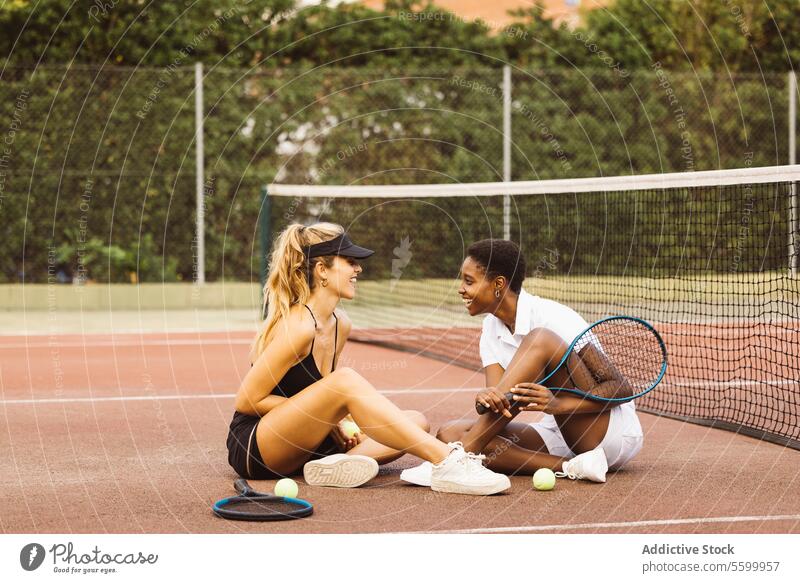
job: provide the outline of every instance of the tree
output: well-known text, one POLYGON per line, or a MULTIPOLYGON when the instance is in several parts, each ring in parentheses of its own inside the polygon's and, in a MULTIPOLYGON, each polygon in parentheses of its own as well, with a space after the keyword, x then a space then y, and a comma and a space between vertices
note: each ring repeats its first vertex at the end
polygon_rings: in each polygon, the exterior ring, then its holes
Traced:
POLYGON ((800 56, 800 25, 798 21, 796 0, 668 0, 644 2, 640 0, 618 0, 606 9, 592 11, 587 16, 585 31, 609 53, 629 68, 647 68, 659 61, 665 69, 692 69, 711 71, 788 71, 800 56))
POLYGON ((168 66, 187 49, 192 59, 210 63, 224 58, 227 66, 248 66, 261 58, 257 48, 272 34, 274 24, 294 8, 294 0, 200 0, 188 2, 162 2, 151 0, 99 0, 74 2, 70 0, 48 0, 48 2, 18 2, 0 7, 0 51, 16 64, 59 63, 71 62, 93 64, 168 66))

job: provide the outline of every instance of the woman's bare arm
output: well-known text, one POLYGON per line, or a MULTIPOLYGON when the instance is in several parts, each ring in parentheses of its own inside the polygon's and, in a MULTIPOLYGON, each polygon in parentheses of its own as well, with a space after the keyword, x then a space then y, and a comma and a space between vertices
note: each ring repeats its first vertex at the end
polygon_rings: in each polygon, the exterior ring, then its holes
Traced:
POLYGON ((504 372, 505 372, 501 365, 497 363, 492 364, 484 368, 485 379, 486 383, 486 387, 495 387, 500 381, 504 372))
POLYGON ((277 328, 271 340, 243 379, 236 396, 235 407, 237 411, 250 415, 263 415, 286 399, 271 393, 277 384, 291 367, 299 362, 309 354, 315 333, 315 328, 312 320, 303 318, 301 314, 294 314, 284 323, 278 323, 277 328))
MULTIPOLYGON (((608 359, 590 343, 577 353, 572 353, 567 357, 567 361, 551 381, 553 386, 579 389, 585 392, 600 396, 613 398, 631 394, 629 385, 608 359)), ((563 392, 549 394, 541 398, 537 406, 529 406, 526 410, 537 410, 561 415, 601 413, 619 405, 618 402, 600 402, 563 392)), ((520 383, 518 387, 537 390, 538 385, 534 383, 520 383)))

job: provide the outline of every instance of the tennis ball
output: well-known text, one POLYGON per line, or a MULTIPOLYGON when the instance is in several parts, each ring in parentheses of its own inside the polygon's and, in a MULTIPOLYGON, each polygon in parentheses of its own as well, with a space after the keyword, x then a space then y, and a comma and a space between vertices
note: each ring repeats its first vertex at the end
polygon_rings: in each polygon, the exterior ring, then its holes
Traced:
POLYGON ((274 494, 277 496, 293 498, 296 498, 298 494, 298 484, 293 480, 285 477, 277 482, 274 489, 274 494))
POLYGON ((534 473, 532 480, 534 488, 541 491, 548 491, 553 489, 555 485, 556 479, 554 472, 552 470, 545 468, 541 468, 534 473))
POLYGON ((347 420, 342 423, 342 428, 346 436, 350 438, 354 437, 357 434, 361 432, 361 431, 357 424, 352 421, 347 420))

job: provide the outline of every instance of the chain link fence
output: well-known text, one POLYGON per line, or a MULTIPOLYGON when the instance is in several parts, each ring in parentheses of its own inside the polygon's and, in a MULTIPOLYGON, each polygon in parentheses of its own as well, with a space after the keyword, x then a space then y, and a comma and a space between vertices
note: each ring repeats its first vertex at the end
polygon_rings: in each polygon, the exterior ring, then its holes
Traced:
MULTIPOLYGON (((0 90, 0 212, 7 234, 1 241, 1 282, 96 281, 195 281, 197 276, 194 68, 189 62, 162 68, 64 67, 3 68, 0 90)), ((274 181, 303 184, 381 184, 501 181, 503 177, 503 69, 424 71, 360 69, 254 70, 207 67, 203 79, 205 280, 259 280, 258 228, 261 186, 274 181)), ((647 70, 513 70, 511 77, 511 176, 513 180, 602 176, 778 165, 789 161, 789 76, 779 73, 756 75, 665 71, 657 66, 647 70)))

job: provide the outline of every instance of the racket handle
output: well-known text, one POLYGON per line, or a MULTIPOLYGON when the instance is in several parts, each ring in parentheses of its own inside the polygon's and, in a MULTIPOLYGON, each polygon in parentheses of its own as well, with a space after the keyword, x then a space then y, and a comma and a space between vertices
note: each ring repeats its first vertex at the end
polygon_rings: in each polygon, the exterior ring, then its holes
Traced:
POLYGON ((235 479, 234 486, 235 490, 240 494, 245 495, 252 491, 247 481, 243 478, 235 479))
MULTIPOLYGON (((483 415, 491 409, 486 407, 479 403, 476 403, 476 410, 479 415, 483 415)), ((516 403, 513 399, 514 394, 508 391, 505 395, 510 404, 510 408, 514 407, 516 403)))

